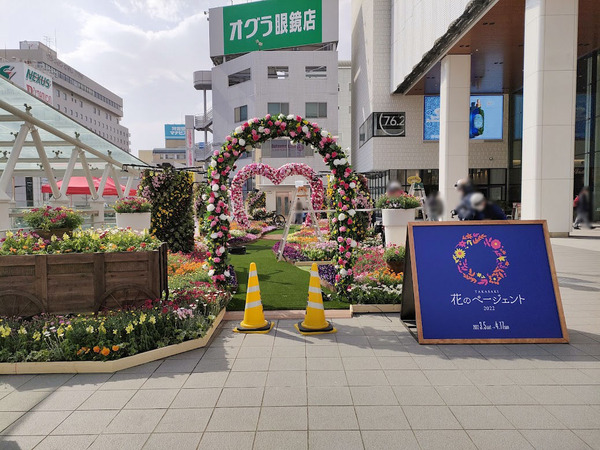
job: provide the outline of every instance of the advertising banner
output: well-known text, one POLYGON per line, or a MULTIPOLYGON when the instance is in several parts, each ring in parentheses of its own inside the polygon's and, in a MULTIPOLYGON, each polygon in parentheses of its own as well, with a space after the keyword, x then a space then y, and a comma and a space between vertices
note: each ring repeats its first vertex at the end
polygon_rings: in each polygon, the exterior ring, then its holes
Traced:
POLYGON ((322 39, 323 15, 322 0, 304 0, 300 2, 292 2, 277 0, 265 0, 263 1, 225 7, 222 9, 223 25, 224 53, 226 55, 262 50, 294 47, 324 42, 322 39))
POLYGON ((419 343, 431 343, 568 342, 568 335, 545 221, 468 221, 462 222, 426 222, 409 224, 407 255, 401 316, 404 321, 416 320, 419 343))
MULTIPOLYGON (((470 139, 479 140, 501 140, 503 137, 503 95, 471 95, 470 100, 469 131, 469 135, 470 139)), ((440 96, 424 96, 424 114, 423 139, 427 141, 434 141, 439 140, 440 132, 440 96)))
POLYGON ((53 105, 53 87, 52 78, 46 74, 22 62, 15 62, 11 63, 0 63, 0 76, 4 77, 24 89, 29 93, 44 102, 53 105))
POLYGON ((185 124, 165 124, 165 140, 186 140, 186 129, 185 124))

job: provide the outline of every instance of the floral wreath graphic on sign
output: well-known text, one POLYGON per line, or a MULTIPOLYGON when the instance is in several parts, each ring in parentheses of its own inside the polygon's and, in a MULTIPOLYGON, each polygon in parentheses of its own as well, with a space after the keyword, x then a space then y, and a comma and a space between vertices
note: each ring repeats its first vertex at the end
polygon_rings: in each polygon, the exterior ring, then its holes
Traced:
POLYGON ((509 265, 506 255, 506 252, 499 240, 488 236, 482 233, 470 233, 463 235, 461 240, 456 246, 452 257, 457 266, 458 270, 466 280, 479 285, 486 285, 490 284, 499 285, 501 280, 507 277, 506 270, 509 265), (468 249, 477 245, 481 245, 481 243, 492 251, 496 258, 496 266, 491 273, 484 273, 476 269, 469 266, 467 257, 468 255, 468 249))

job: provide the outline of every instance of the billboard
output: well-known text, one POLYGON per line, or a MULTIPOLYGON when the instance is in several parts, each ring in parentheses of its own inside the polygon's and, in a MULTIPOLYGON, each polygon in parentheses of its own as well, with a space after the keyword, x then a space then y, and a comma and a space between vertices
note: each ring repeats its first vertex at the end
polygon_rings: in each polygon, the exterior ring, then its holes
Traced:
POLYGON ((5 78, 24 89, 30 94, 47 103, 53 105, 53 88, 52 78, 46 74, 22 62, 14 62, 10 63, 0 63, 0 76, 5 78))
MULTIPOLYGON (((470 139, 479 140, 502 140, 503 136, 503 95, 470 95, 470 102, 469 125, 469 135, 470 139)), ((439 140, 440 132, 440 96, 424 96, 424 112, 423 139, 427 141, 434 141, 439 140)))
POLYGON ((253 2, 213 9, 210 10, 210 40, 211 56, 217 56, 246 53, 261 50, 283 49, 327 42, 336 42, 338 38, 338 0, 307 0, 299 1, 264 0, 257 2, 253 2))
POLYGON ((186 138, 185 124, 165 124, 165 140, 185 140, 186 138))

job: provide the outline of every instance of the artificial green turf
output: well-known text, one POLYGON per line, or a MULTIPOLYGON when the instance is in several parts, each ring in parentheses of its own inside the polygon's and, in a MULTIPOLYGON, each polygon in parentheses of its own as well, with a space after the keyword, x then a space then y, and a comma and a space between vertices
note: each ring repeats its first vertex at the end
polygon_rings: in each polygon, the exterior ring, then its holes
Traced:
MULTIPOLYGON (((244 255, 230 255, 231 262, 235 269, 239 285, 238 292, 234 295, 227 308, 229 310, 244 310, 249 267, 251 262, 256 263, 261 293, 262 304, 265 310, 278 310, 297 309, 301 310, 306 308, 310 275, 308 271, 303 270, 285 261, 278 262, 276 256, 272 250, 272 246, 278 241, 262 239, 246 246, 248 252, 244 255)), ((347 303, 336 301, 325 301, 324 305, 326 309, 345 309, 349 307, 347 303)))
MULTIPOLYGON (((291 225, 290 227, 289 234, 293 233, 300 230, 301 229, 301 225, 291 225)), ((284 230, 285 229, 277 229, 267 233, 269 234, 278 235, 282 235, 284 230)))

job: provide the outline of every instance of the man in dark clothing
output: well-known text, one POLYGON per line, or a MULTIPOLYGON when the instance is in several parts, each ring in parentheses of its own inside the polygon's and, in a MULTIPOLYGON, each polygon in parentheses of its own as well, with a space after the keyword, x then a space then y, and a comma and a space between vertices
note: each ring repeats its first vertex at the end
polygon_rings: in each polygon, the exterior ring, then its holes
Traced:
POLYGON ((574 201, 574 207, 575 207, 577 216, 573 226, 574 229, 580 229, 580 224, 582 223, 588 228, 593 228, 590 221, 590 212, 591 206, 589 188, 584 186, 574 201))
POLYGON ((470 179, 466 178, 457 181, 454 186, 457 191, 461 194, 461 201, 457 207, 451 212, 452 217, 458 216, 460 220, 475 220, 476 216, 476 211, 473 210, 471 200, 471 196, 476 193, 475 188, 470 179))
POLYGON ((475 212, 475 216, 474 220, 508 220, 503 210, 497 205, 487 200, 483 194, 478 192, 473 194, 470 198, 472 208, 475 212))

